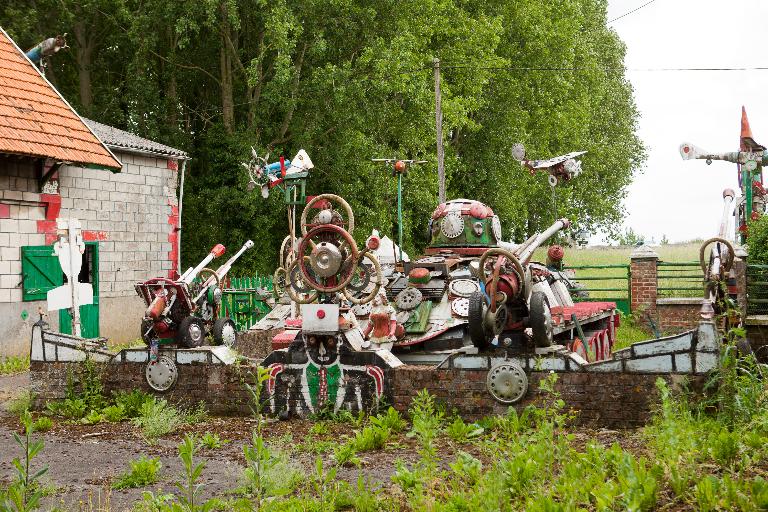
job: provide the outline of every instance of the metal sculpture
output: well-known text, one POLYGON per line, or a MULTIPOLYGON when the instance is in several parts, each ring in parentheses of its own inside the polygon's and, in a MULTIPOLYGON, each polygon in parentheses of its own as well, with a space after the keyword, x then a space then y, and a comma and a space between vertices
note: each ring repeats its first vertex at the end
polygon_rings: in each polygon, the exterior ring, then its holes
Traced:
POLYGON ((711 319, 716 314, 723 314, 727 309, 724 302, 727 298, 728 293, 727 286, 735 256, 735 251, 733 245, 728 239, 728 218, 731 214, 735 195, 735 191, 726 188, 723 192, 723 208, 718 235, 702 243, 699 254, 700 265, 704 275, 705 289, 705 301, 702 305, 701 316, 706 319, 711 319))
MULTIPOLYGON (((262 364, 269 369, 270 378, 265 385, 271 411, 282 417, 318 412, 326 408, 335 411, 343 407, 355 411, 367 410, 379 403, 388 391, 385 376, 389 367, 400 363, 386 351, 387 334, 380 328, 365 330, 360 328, 351 309, 370 307, 377 314, 382 303, 379 292, 383 280, 377 259, 366 249, 359 249, 351 234, 354 229, 354 215, 346 201, 337 195, 323 194, 310 200, 302 214, 300 223, 302 236, 287 268, 286 289, 300 313, 299 317, 290 322, 293 329, 286 331, 291 338, 288 348, 273 351, 262 364)), ((390 314, 385 313, 384 322, 389 325, 390 314)))
POLYGON ((721 160, 737 164, 740 190, 742 195, 737 201, 737 215, 736 228, 741 242, 745 242, 747 235, 747 224, 749 220, 755 220, 766 211, 766 204, 768 200, 768 194, 764 187, 762 173, 762 166, 768 163, 768 154, 763 146, 757 143, 753 138, 745 108, 742 107, 740 142, 739 152, 712 153, 689 143, 683 143, 680 147, 680 153, 683 160, 702 159, 709 165, 715 160, 721 160))
POLYGON ((78 278, 82 265, 82 255, 85 251, 85 245, 82 237, 80 221, 76 219, 64 219, 60 218, 56 220, 57 226, 57 240, 54 244, 53 250, 58 259, 63 272, 67 279, 66 284, 47 291, 47 310, 52 311, 62 309, 70 309, 72 321, 72 331, 77 337, 81 336, 80 314, 80 305, 93 304, 93 289, 91 283, 78 283, 78 278))
POLYGON ((141 337, 156 352, 158 344, 176 343, 183 348, 193 348, 201 346, 209 333, 212 337, 214 344, 232 346, 236 343, 237 335, 235 324, 230 318, 221 316, 221 282, 233 265, 245 251, 253 247, 253 242, 249 240, 242 246, 240 250, 215 271, 206 266, 213 260, 225 253, 225 246, 217 244, 196 267, 188 269, 177 281, 160 277, 135 284, 136 293, 145 301, 147 306, 141 326, 141 337))
POLYGON ((529 160, 525 158, 526 154, 525 148, 522 144, 518 143, 512 146, 512 153, 513 157, 520 162, 522 166, 527 168, 533 176, 538 171, 546 172, 549 176, 549 183, 553 188, 559 181, 568 181, 578 176, 581 172, 581 162, 575 158, 587 153, 584 151, 573 152, 543 160, 529 160))

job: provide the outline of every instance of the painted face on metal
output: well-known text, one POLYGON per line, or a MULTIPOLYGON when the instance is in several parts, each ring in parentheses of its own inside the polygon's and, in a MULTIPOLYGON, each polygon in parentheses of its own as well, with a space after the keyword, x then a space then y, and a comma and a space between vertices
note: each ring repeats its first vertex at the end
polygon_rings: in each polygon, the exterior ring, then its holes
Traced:
POLYGON ((335 336, 311 335, 305 336, 305 343, 306 351, 311 361, 320 366, 327 366, 333 364, 338 358, 338 344, 335 336))

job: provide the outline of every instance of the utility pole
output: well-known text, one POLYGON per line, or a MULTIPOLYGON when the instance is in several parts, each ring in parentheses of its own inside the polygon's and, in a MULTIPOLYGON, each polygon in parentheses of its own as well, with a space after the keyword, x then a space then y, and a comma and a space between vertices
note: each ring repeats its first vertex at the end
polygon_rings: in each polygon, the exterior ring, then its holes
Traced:
POLYGON ((446 201, 445 186, 444 152, 442 130, 442 117, 441 100, 440 77, 440 60, 434 57, 433 62, 434 69, 435 91, 436 129, 437 147, 438 172, 439 186, 439 202, 442 203, 446 201))

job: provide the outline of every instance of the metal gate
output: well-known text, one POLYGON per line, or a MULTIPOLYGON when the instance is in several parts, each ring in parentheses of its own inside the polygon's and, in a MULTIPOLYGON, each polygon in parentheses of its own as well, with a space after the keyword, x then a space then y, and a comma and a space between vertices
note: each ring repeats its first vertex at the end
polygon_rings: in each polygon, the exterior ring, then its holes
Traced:
POLYGON ((272 309, 266 301, 272 296, 273 285, 271 276, 253 276, 255 277, 228 278, 223 284, 222 303, 226 315, 230 317, 235 323, 238 331, 245 331, 257 322, 272 309))
POLYGON ((570 291, 574 302, 595 301, 601 301, 615 302, 618 309, 625 314, 631 313, 631 273, 629 264, 606 264, 602 265, 589 265, 567 266, 563 269, 574 271, 574 280, 580 285, 570 291))
POLYGON ((768 315, 768 265, 751 264, 747 264, 746 272, 747 290, 747 315, 768 315))

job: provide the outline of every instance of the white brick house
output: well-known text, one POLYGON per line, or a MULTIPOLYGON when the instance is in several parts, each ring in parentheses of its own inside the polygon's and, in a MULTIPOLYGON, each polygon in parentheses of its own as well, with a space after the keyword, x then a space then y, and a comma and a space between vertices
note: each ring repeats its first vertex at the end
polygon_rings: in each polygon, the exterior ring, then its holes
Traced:
MULTIPOLYGON (((178 270, 178 234, 179 216, 177 194, 178 173, 189 157, 183 152, 77 116, 66 102, 0 28, 0 357, 28 352, 32 324, 39 318, 38 310, 46 311, 46 291, 61 284, 63 277, 51 245, 56 239, 56 217, 73 217, 81 220, 86 247, 80 280, 94 285, 94 305, 80 307, 85 336, 108 336, 113 342, 126 342, 139 338, 139 327, 144 305, 134 290, 134 282, 157 276, 173 276, 178 270)), ((52 327, 67 330, 68 312, 54 312, 46 319, 52 327)))

